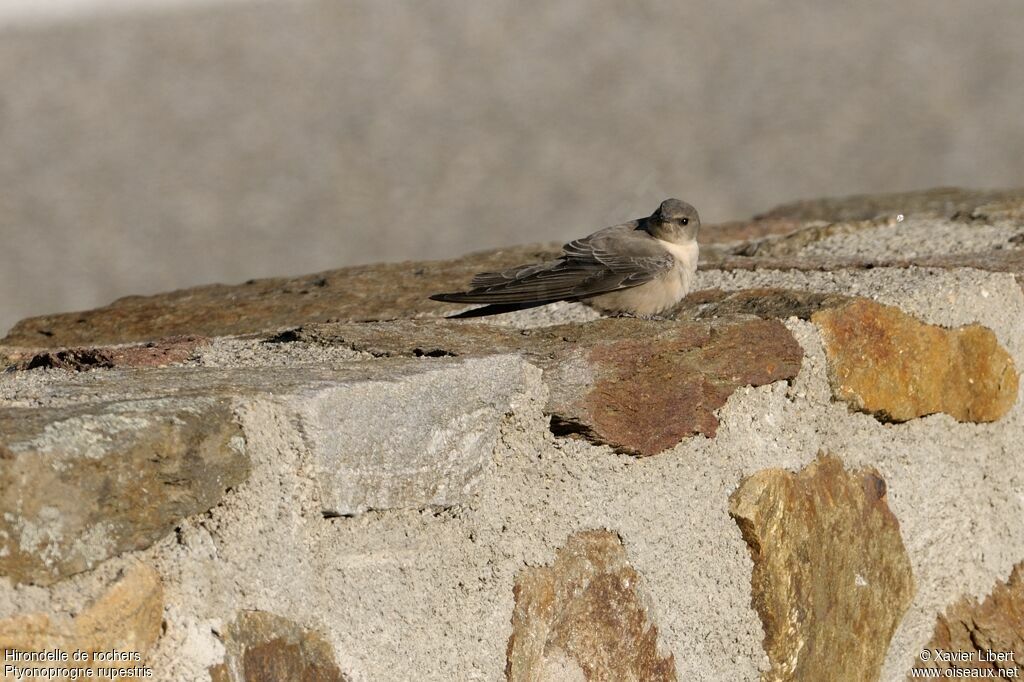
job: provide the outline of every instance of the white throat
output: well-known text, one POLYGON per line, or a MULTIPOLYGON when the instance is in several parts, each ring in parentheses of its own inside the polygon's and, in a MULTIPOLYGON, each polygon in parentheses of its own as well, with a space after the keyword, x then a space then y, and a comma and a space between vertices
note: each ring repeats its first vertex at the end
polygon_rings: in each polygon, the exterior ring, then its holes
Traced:
POLYGON ((699 254, 699 246, 695 239, 684 244, 677 244, 659 239, 660 244, 668 251, 670 252, 677 262, 677 266, 690 272, 695 272, 697 265, 699 254))

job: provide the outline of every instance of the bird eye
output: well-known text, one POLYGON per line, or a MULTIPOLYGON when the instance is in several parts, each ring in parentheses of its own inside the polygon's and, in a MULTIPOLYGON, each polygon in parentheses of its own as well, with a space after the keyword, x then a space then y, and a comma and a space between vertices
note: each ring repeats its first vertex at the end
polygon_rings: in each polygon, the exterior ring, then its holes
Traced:
POLYGON ((681 220, 681 224, 683 225, 687 225, 688 223, 688 218, 682 218, 681 220))

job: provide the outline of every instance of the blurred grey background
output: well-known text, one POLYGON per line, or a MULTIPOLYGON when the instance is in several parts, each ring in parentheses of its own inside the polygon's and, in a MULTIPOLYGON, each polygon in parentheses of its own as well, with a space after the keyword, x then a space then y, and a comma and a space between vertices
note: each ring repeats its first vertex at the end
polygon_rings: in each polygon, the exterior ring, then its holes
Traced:
POLYGON ((27 315, 92 307, 122 296, 213 282, 309 272, 368 261, 442 257, 504 244, 569 238, 651 211, 664 196, 675 195, 697 204, 706 223, 739 218, 795 198, 944 186, 1005 187, 1024 184, 1024 3, 1019 0, 860 2, 829 0, 702 2, 505 0, 484 2, 298 1, 0 0, 0 331, 27 315))

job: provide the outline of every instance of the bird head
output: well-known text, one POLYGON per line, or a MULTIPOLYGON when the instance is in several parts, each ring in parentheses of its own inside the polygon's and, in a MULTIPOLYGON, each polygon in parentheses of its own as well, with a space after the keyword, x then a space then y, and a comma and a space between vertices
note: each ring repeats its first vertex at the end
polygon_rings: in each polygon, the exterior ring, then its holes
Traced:
POLYGON ((670 198, 662 202, 658 208, 646 221, 646 230, 654 237, 673 243, 681 244, 696 240, 700 224, 700 220, 697 210, 689 204, 678 199, 670 198))

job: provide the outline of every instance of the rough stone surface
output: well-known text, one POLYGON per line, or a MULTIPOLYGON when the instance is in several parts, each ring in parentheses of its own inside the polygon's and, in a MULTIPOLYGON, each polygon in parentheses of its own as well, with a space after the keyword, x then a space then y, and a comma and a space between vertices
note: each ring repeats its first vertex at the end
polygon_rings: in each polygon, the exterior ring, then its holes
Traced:
MULTIPOLYGON (((971 193, 954 190, 938 190, 938 203, 929 199, 927 191, 920 196, 864 197, 868 208, 856 218, 846 215, 845 209, 826 209, 822 216, 833 220, 794 219, 795 230, 701 253, 702 269, 836 271, 846 269, 861 270, 884 267, 972 268, 990 271, 1014 273, 1024 286, 1024 252, 1021 232, 1024 201, 1020 197, 1021 191, 971 193), (875 200, 892 208, 905 200, 907 215, 895 208, 876 211, 875 200), (915 205, 923 207, 919 212, 914 210, 915 205)), ((831 201, 859 206, 856 198, 831 201)))
MULTIPOLYGON (((810 238, 801 247, 799 241, 786 237, 771 241, 791 254, 810 259, 844 258, 873 263, 877 258, 880 244, 885 244, 885 250, 896 257, 888 256, 885 262, 925 265, 940 258, 953 267, 966 267, 968 262, 983 253, 995 258, 1022 253, 1011 240, 1021 229, 1015 222, 1006 220, 965 222, 954 219, 936 219, 930 216, 915 216, 904 219, 898 218, 867 222, 831 224, 823 228, 802 231, 810 238)), ((994 262, 987 269, 996 269, 994 262)))
POLYGON ((171 530, 184 517, 207 510, 219 500, 227 488, 244 480, 248 472, 241 431, 227 404, 209 398, 111 402, 82 407, 52 408, 9 408, 0 411, 0 572, 16 582, 47 584, 86 569, 123 551, 145 548, 171 530))
MULTIPOLYGON (((575 434, 627 453, 645 456, 656 454, 697 433, 714 437, 718 422, 714 413, 738 387, 759 385, 793 378, 799 370, 802 352, 786 328, 776 320, 756 320, 736 315, 714 321, 676 322, 610 318, 579 324, 520 330, 452 321, 419 321, 379 325, 335 324, 290 332, 275 339, 343 346, 378 356, 402 355, 435 356, 519 352, 544 369, 551 396, 546 409, 552 418, 552 428, 561 435, 575 434)), ((791 295, 800 302, 805 297, 791 295)))
POLYGON ((514 587, 515 607, 512 618, 512 633, 509 639, 506 678, 510 682, 531 682, 535 680, 578 680, 610 682, 631 680, 657 682, 677 680, 674 656, 659 649, 657 626, 652 621, 641 586, 642 578, 630 564, 621 541, 615 533, 603 530, 593 530, 573 534, 558 551, 551 566, 525 569, 517 576, 514 587))
POLYGON ((837 294, 803 291, 783 288, 758 287, 735 291, 724 291, 720 289, 705 289, 689 295, 671 312, 671 316, 684 320, 691 316, 697 319, 719 318, 734 315, 752 315, 765 319, 777 319, 784 320, 791 317, 807 320, 818 310, 840 306, 850 301, 851 297, 837 294))
POLYGON ((306 629, 287 619, 260 611, 244 611, 221 634, 226 648, 226 661, 209 669, 211 682, 344 682, 348 679, 339 669, 330 644, 316 631, 306 629))
POLYGON ((886 483, 874 470, 847 473, 838 457, 824 455, 796 474, 781 470, 765 470, 746 478, 730 498, 730 512, 740 527, 753 559, 752 604, 763 620, 765 635, 764 646, 772 665, 761 680, 876 680, 891 638, 914 594, 914 584, 909 558, 900 535, 899 523, 886 504, 886 483))
MULTIPOLYGON (((756 259, 750 262, 771 264, 773 258, 780 260, 797 256, 806 256, 803 251, 830 238, 841 239, 864 231, 896 225, 899 221, 899 217, 855 221, 833 222, 814 221, 802 223, 800 228, 784 235, 749 241, 736 245, 723 255, 723 260, 727 262, 726 256, 742 256, 756 259)), ((802 258, 803 267, 826 263, 843 263, 852 264, 864 259, 839 259, 833 253, 814 254, 815 258, 802 258)))
MULTIPOLYGON (((27 613, 0 620, 0 651, 40 652, 58 650, 68 655, 69 661, 44 664, 60 668, 84 670, 110 666, 120 668, 144 668, 146 655, 160 637, 164 603, 164 594, 160 577, 154 569, 146 564, 137 563, 132 565, 90 605, 73 617, 42 612, 27 613), (127 654, 134 652, 139 655, 139 661, 112 661, 98 660, 95 654, 112 651, 127 654), (89 652, 89 660, 75 661, 72 655, 77 649, 89 652)), ((23 663, 28 666, 42 665, 38 663, 23 663)))
POLYGON ((924 324, 896 308, 859 299, 845 306, 815 313, 811 319, 821 328, 830 364, 830 373, 835 397, 885 420, 900 421, 944 411, 959 421, 987 422, 1002 418, 1018 399, 1018 376, 1012 358, 1000 344, 991 330, 977 324, 951 330, 924 324))
POLYGON ((22 353, 7 357, 9 363, 8 372, 41 368, 80 371, 95 369, 157 367, 184 363, 195 355, 198 349, 209 344, 211 340, 201 337, 186 336, 169 338, 138 345, 106 347, 72 348, 34 353, 22 353))
POLYGON ((497 270, 554 255, 557 247, 524 246, 465 256, 451 260, 357 266, 293 278, 254 279, 239 285, 208 285, 151 296, 129 296, 95 310, 30 318, 15 324, 0 345, 37 348, 101 345, 153 340, 174 335, 220 336, 262 332, 280 328, 333 320, 385 320, 427 313, 442 314, 452 311, 452 306, 427 299, 430 293, 456 288, 481 270, 497 270))
POLYGON ((758 218, 749 220, 737 221, 702 226, 698 239, 701 245, 701 251, 718 251, 714 248, 708 249, 712 245, 722 245, 734 242, 742 242, 791 233, 805 226, 806 221, 784 218, 779 219, 767 218, 758 218))
POLYGON ((872 194, 798 201, 781 205, 759 215, 758 219, 843 222, 874 219, 899 214, 907 216, 920 213, 967 219, 979 217, 995 211, 1005 211, 1008 207, 1024 205, 1024 189, 994 190, 974 190, 954 188, 937 188, 925 190, 885 194, 872 194))
POLYGON ((429 364, 409 377, 362 381, 298 391, 288 398, 310 451, 326 514, 350 516, 370 510, 451 506, 464 500, 489 467, 503 416, 510 413, 531 382, 538 382, 540 371, 514 356, 495 356, 484 358, 429 364))
POLYGON ((245 477, 246 459, 240 451, 241 436, 226 400, 245 402, 272 396, 299 429, 322 495, 323 514, 351 515, 372 509, 442 507, 460 502, 488 467, 501 420, 539 380, 540 370, 520 358, 502 353, 475 358, 381 359, 372 364, 352 360, 330 367, 223 369, 188 367, 79 375, 44 394, 24 395, 23 405, 45 400, 62 407, 12 408, 0 413, 0 432, 13 456, 0 460, 0 472, 10 484, 0 496, 13 521, 0 520, 12 553, 0 559, 20 579, 41 580, 42 556, 56 573, 49 579, 88 567, 117 551, 137 549, 169 529, 183 515, 207 510, 225 489, 245 477), (114 392, 132 401, 95 406, 96 396, 114 392), (152 491, 144 505, 126 503, 140 490, 152 491), (64 491, 53 499, 29 494, 34 490, 64 491), (118 514, 141 515, 123 519, 118 514))
MULTIPOLYGON (((937 617, 934 633, 925 648, 930 653, 926 661, 920 655, 914 667, 944 670, 979 671, 974 677, 990 676, 996 679, 1000 674, 1003 678, 1020 677, 1024 672, 1024 564, 1017 564, 1006 582, 998 581, 990 593, 981 601, 965 596, 950 606, 937 617), (949 652, 953 657, 941 655, 949 652)), ((969 673, 961 677, 972 677, 969 673)))
POLYGON ((1016 274, 1018 283, 1024 282, 1024 249, 1017 247, 1012 249, 1003 249, 952 254, 947 255, 937 254, 924 255, 913 259, 894 259, 880 265, 889 265, 899 267, 914 265, 921 267, 950 268, 969 268, 997 272, 1007 272, 1016 274))
POLYGON ((548 408, 553 417, 552 427, 558 433, 579 433, 593 442, 609 444, 616 450, 647 457, 671 448, 685 438, 698 434, 714 438, 719 422, 715 413, 740 386, 757 386, 794 378, 799 371, 803 352, 786 328, 776 320, 757 320, 717 324, 681 324, 672 335, 661 334, 620 340, 611 338, 552 370, 552 397, 548 408))
MULTIPOLYGON (((755 255, 737 254, 719 252, 703 259, 702 270, 808 271, 833 272, 844 270, 868 270, 878 268, 895 268, 930 267, 946 269, 969 268, 997 272, 1007 272, 1015 274, 1019 283, 1024 279, 1024 251, 1015 245, 1010 249, 1003 248, 942 254, 926 253, 909 258, 903 255, 893 255, 868 257, 853 255, 767 255, 761 251, 785 251, 784 246, 777 249, 749 244, 745 247, 755 255)), ((817 235, 797 244, 797 251, 816 243, 816 239, 825 235, 827 231, 820 231, 817 235)), ((945 226, 951 228, 955 225, 946 221, 945 226)))
MULTIPOLYGON (((427 298, 430 293, 465 288, 474 274, 487 270, 499 270, 527 262, 555 258, 560 251, 558 244, 541 244, 491 250, 444 261, 426 261, 354 266, 300 277, 251 280, 239 285, 209 285, 149 296, 130 296, 93 310, 33 317, 18 322, 0 342, 0 347, 45 349, 122 344, 143 341, 158 342, 166 337, 239 335, 332 321, 370 321, 425 316, 440 316, 457 312, 459 308, 427 298)), ((74 361, 74 351, 35 353, 22 350, 7 354, 39 358, 32 366, 63 366, 74 361)), ((727 225, 718 238, 727 239, 740 230, 727 225)), ((704 256, 718 260, 713 246, 704 246, 704 256)), ((743 232, 759 232, 756 228, 745 226, 743 232)), ((773 235, 772 228, 760 232, 773 235)))

